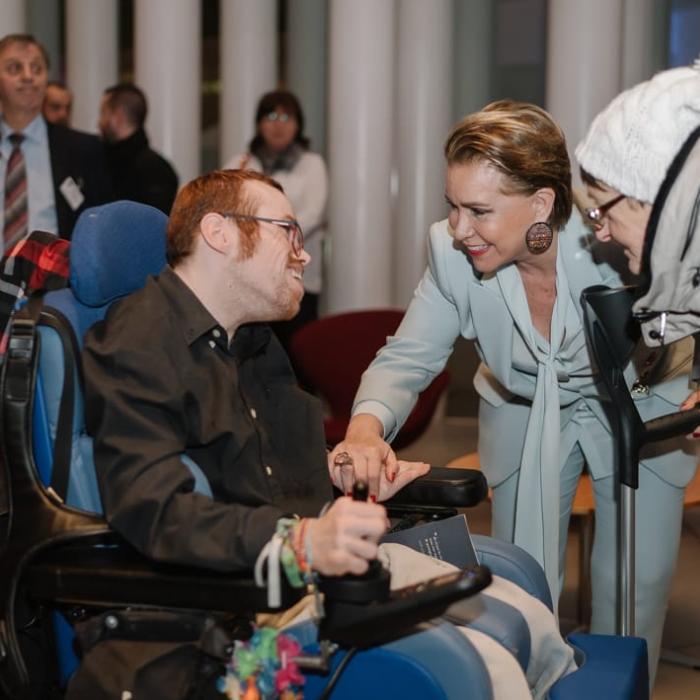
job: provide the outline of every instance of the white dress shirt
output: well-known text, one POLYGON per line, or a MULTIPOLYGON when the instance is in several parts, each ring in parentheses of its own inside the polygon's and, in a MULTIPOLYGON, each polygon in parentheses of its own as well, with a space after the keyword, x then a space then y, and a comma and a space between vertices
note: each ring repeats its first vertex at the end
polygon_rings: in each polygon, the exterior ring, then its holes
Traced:
MULTIPOLYGON (((21 145, 25 161, 27 181, 28 215, 28 231, 41 230, 57 234, 58 228, 46 122, 40 114, 21 132, 26 137, 21 145)), ((0 232, 4 227, 4 188, 6 169, 13 145, 9 141, 9 135, 15 133, 3 119, 0 123, 0 181, 3 187, 3 201, 0 207, 0 232)))

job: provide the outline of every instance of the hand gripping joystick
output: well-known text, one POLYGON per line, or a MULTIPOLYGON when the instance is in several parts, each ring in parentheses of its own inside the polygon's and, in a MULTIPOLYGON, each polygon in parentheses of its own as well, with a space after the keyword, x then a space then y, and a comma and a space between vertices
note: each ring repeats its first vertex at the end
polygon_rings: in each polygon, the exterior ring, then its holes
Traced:
MULTIPOLYGON (((375 600, 386 600, 390 592, 390 574, 381 564, 378 560, 371 560, 367 572, 361 575, 354 575, 350 574, 340 577, 319 577, 319 588, 325 595, 327 600, 335 600, 356 603, 363 603, 375 600)), ((362 480, 355 480, 353 460, 347 452, 341 452, 334 458, 334 467, 342 470, 340 474, 344 492, 352 494, 353 501, 367 501, 369 492, 368 483, 362 480)))

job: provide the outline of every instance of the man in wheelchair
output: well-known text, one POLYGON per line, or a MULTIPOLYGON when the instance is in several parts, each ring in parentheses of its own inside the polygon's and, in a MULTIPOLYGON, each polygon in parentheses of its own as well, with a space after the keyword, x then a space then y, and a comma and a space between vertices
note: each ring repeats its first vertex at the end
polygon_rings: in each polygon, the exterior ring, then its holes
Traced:
MULTIPOLYGON (((293 524, 289 534, 294 540, 303 527, 305 545, 317 571, 330 575, 364 572, 386 527, 386 511, 377 504, 340 499, 320 518, 313 518, 332 497, 322 433, 321 410, 316 400, 298 389, 284 352, 261 322, 293 317, 303 296, 302 271, 309 258, 302 248, 301 233, 287 198, 270 181, 244 171, 206 175, 183 189, 169 221, 168 258, 170 264, 157 279, 149 279, 144 289, 123 302, 88 336, 84 353, 88 430, 95 438, 95 458, 107 517, 111 525, 152 558, 225 570, 252 568, 263 545, 273 536, 278 520, 291 512, 310 519, 293 524), (193 474, 180 460, 183 452, 199 465, 212 488, 214 499, 195 492, 193 474)), ((385 485, 385 498, 428 466, 407 464, 399 481, 385 485)))

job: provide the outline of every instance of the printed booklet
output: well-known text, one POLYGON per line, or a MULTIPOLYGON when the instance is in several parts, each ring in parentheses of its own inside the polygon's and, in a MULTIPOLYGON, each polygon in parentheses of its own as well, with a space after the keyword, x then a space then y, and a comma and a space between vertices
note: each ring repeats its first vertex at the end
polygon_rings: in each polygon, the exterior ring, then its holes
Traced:
POLYGON ((385 535, 381 540, 382 543, 397 543, 405 545, 432 557, 449 562, 461 569, 478 565, 479 561, 470 535, 465 515, 458 515, 441 520, 426 523, 385 535))

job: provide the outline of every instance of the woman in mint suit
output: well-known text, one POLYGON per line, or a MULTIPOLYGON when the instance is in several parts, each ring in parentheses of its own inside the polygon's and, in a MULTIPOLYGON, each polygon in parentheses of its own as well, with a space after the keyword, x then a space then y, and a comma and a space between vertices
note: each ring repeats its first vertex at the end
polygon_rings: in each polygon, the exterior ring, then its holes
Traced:
MULTIPOLYGON (((572 209, 570 169, 564 136, 544 110, 532 105, 501 100, 466 118, 452 130, 445 147, 447 166, 445 194, 449 217, 431 226, 429 237, 429 264, 401 324, 363 376, 347 435, 334 451, 352 453, 358 477, 368 477, 375 493, 380 479, 394 479, 398 466, 389 443, 408 415, 418 394, 445 365, 459 335, 473 340, 482 362, 473 382, 480 396, 479 461, 493 491, 492 534, 522 546, 543 565, 555 602, 559 594, 568 522, 578 480, 585 463, 592 476, 596 503, 596 533, 593 551, 593 631, 613 632, 616 590, 616 513, 612 441, 600 383, 596 380, 585 340, 579 300, 582 289, 595 284, 621 286, 619 275, 598 256, 600 246, 572 209)), ((637 502, 637 633, 648 637, 651 669, 655 669, 667 597, 678 548, 684 487, 692 477, 697 459, 687 441, 681 439, 660 445, 642 461, 637 502)), ((676 351, 663 358, 663 380, 649 387, 631 362, 625 374, 644 419, 675 411, 688 394, 688 362, 676 351)), ((644 365, 646 351, 637 359, 644 365)))

